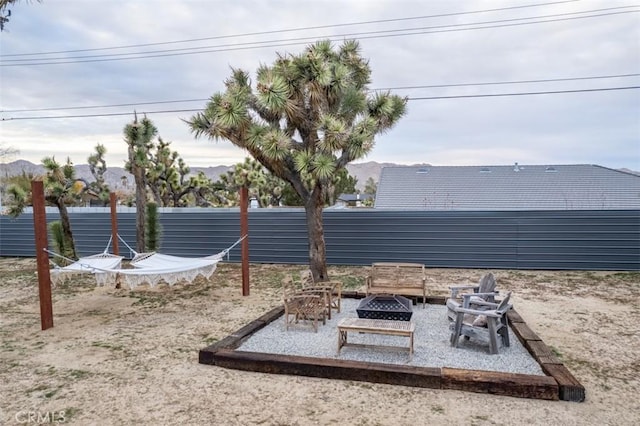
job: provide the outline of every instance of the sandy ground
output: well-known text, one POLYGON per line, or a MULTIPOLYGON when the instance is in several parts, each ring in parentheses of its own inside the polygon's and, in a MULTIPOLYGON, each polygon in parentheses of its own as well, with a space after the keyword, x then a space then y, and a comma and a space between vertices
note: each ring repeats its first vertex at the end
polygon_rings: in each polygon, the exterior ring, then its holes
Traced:
MULTIPOLYGON (((34 259, 0 258, 0 424, 31 424, 47 419, 60 423, 86 425, 167 425, 305 425, 309 424, 388 425, 458 424, 463 425, 529 424, 584 425, 635 425, 640 418, 640 273, 587 272, 495 271, 500 290, 512 290, 516 309, 586 388, 587 400, 583 403, 544 401, 461 392, 236 371, 198 364, 198 350, 220 339, 279 304, 282 278, 302 268, 282 265, 251 265, 251 296, 241 297, 240 266, 222 264, 211 281, 201 280, 193 284, 130 290, 96 287, 91 278, 80 278, 54 288, 54 328, 41 332, 34 259)), ((444 294, 449 283, 476 282, 484 270, 429 269, 429 279, 434 293, 444 294)), ((365 268, 332 267, 329 272, 354 290, 364 283, 365 268)))

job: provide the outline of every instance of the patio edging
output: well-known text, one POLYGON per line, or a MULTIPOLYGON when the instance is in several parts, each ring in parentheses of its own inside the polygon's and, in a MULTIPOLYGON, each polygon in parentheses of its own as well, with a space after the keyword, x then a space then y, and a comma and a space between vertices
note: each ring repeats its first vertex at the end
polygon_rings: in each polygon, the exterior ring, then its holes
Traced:
MULTIPOLYGON (((217 342, 204 348, 199 351, 199 363, 234 369, 274 374, 300 375, 323 378, 360 381, 436 389, 450 389, 526 398, 583 402, 586 396, 585 389, 535 332, 530 329, 520 315, 514 309, 508 313, 511 329, 523 345, 540 365, 546 376, 447 368, 406 366, 353 361, 240 351, 236 350, 249 336, 283 315, 284 307, 277 307, 217 342)), ((432 304, 445 304, 445 297, 427 297, 426 302, 432 304)), ((365 294, 357 292, 344 292, 342 297, 363 298, 365 294)))

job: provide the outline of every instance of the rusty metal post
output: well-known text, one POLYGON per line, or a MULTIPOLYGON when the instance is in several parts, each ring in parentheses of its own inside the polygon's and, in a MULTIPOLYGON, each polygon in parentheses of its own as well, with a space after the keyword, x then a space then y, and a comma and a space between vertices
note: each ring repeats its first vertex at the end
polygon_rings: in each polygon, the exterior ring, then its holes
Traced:
POLYGON ((46 215, 43 182, 41 181, 32 181, 31 185, 32 193, 34 228, 39 289, 40 310, 41 318, 41 327, 43 331, 53 327, 52 295, 51 294, 51 281, 49 267, 49 258, 47 252, 45 251, 48 247, 46 215))
POLYGON ((116 204, 117 200, 115 192, 110 192, 110 207, 111 221, 112 237, 113 255, 119 255, 118 226, 117 219, 116 204))
POLYGON ((249 254, 248 231, 248 188, 246 185, 241 187, 240 192, 240 231, 241 237, 247 236, 241 241, 242 271, 242 296, 248 296, 250 292, 249 277, 249 254))

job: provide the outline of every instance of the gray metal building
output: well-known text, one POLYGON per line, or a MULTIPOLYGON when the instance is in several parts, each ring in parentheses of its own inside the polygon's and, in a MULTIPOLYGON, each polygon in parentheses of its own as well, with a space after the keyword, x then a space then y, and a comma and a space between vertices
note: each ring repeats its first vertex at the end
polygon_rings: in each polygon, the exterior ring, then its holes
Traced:
POLYGON ((516 165, 508 166, 432 166, 386 167, 382 169, 376 196, 375 209, 413 210, 465 210, 488 211, 533 210, 613 210, 640 209, 640 176, 634 174, 595 165, 516 165))

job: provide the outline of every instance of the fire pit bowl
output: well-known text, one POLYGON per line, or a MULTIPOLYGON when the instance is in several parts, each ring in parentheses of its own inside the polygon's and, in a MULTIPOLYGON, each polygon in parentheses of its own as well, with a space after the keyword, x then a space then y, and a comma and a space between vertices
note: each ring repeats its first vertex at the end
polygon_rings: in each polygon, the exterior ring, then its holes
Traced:
POLYGON ((361 300, 356 310, 359 318, 410 321, 412 314, 412 304, 411 300, 403 296, 383 295, 371 295, 361 300))

